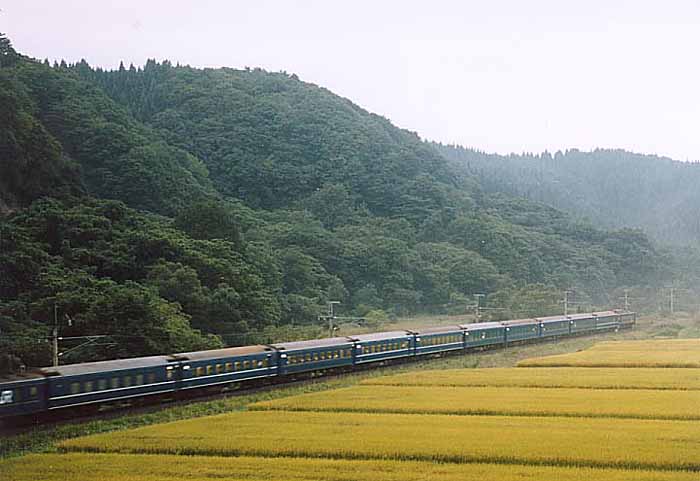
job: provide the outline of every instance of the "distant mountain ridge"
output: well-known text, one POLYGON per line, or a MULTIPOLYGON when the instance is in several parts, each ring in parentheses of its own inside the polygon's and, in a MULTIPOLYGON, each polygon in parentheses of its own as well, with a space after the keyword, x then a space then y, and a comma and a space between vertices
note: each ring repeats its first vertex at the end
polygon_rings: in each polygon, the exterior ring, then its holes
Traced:
POLYGON ((700 163, 680 162, 664 157, 632 153, 622 150, 597 149, 588 153, 572 149, 563 153, 532 155, 503 155, 488 154, 472 149, 449 145, 433 144, 456 167, 469 174, 476 176, 487 192, 501 192, 524 197, 547 204, 606 228, 634 227, 642 229, 659 241, 671 244, 692 245, 700 242, 700 163))

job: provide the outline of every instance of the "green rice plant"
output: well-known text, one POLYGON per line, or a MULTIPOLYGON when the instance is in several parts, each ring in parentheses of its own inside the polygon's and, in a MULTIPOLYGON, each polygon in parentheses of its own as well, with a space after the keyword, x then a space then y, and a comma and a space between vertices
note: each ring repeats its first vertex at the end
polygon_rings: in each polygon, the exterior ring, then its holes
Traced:
POLYGON ((349 460, 297 458, 234 457, 199 457, 167 455, 134 455, 70 453, 66 454, 36 454, 0 462, 0 470, 5 481, 56 481, 93 479, 103 481, 174 481, 197 480, 319 481, 423 481, 427 479, 438 481, 512 481, 525 479, 543 481, 571 481, 594 480, 619 481, 695 481, 698 473, 675 471, 654 471, 514 465, 503 465, 476 463, 462 464, 382 460, 349 460))
POLYGON ((58 446, 63 451, 242 456, 240 455, 356 459, 382 459, 449 462, 468 462, 678 470, 700 470, 700 430, 697 422, 679 421, 545 417, 468 416, 266 411, 248 411, 182 421, 119 432, 89 436, 63 442, 58 446))
POLYGON ((249 409, 262 410, 314 411, 384 413, 533 416, 607 417, 622 418, 700 420, 700 391, 642 390, 550 389, 499 387, 449 387, 381 386, 361 385, 327 392, 306 394, 253 404, 249 409))
POLYGON ((700 390, 700 370, 680 368, 669 368, 661 370, 654 368, 591 368, 583 370, 578 368, 558 367, 560 368, 502 368, 433 370, 409 372, 391 376, 384 376, 362 380, 363 385, 428 386, 464 386, 563 388, 624 389, 655 389, 700 390))

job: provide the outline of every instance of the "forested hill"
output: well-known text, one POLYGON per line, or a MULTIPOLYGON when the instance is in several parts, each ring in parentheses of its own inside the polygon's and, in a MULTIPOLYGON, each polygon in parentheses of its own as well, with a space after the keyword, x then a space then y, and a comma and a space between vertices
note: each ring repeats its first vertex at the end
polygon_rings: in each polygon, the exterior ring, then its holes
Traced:
POLYGON ((545 203, 566 211, 579 218, 607 228, 633 227, 642 229, 661 242, 682 245, 698 245, 700 237, 700 163, 679 162, 663 157, 637 154, 621 150, 598 149, 591 152, 572 150, 552 154, 504 156, 489 154, 462 147, 432 144, 462 172, 477 176, 482 187, 489 192, 503 192, 545 203))
POLYGON ((50 65, 17 54, 1 36, 0 91, 4 108, 0 115, 0 200, 0 351, 16 352, 34 365, 48 361, 48 345, 35 342, 46 335, 56 311, 65 335, 110 334, 113 345, 80 351, 70 360, 143 354, 321 335, 316 319, 330 300, 341 301, 340 313, 378 320, 387 315, 420 312, 463 311, 475 293, 486 293, 504 316, 545 314, 558 311, 562 287, 575 287, 581 299, 605 307, 616 299, 615 286, 657 283, 668 274, 669 264, 641 232, 628 230, 609 232, 574 222, 560 211, 508 195, 490 195, 473 175, 453 165, 416 136, 322 88, 302 81, 292 75, 259 70, 197 69, 150 61, 143 67, 105 72, 83 63, 50 65))

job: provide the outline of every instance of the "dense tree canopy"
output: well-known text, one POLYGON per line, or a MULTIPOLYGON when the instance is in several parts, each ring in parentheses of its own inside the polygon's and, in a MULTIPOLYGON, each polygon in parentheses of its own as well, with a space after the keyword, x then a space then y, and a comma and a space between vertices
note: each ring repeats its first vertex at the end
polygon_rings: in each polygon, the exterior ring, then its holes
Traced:
MULTIPOLYGON (((74 320, 66 332, 77 335, 108 334, 112 342, 82 352, 73 360, 143 354, 284 339, 317 334, 317 317, 329 300, 341 301, 343 312, 383 319, 387 313, 440 312, 465 306, 476 292, 488 294, 512 312, 549 313, 563 287, 577 287, 592 303, 609 304, 608 290, 618 285, 658 282, 672 266, 638 230, 603 231, 572 220, 559 210, 494 190, 480 176, 444 158, 434 146, 322 88, 300 81, 296 76, 259 70, 197 69, 150 61, 142 68, 124 68, 111 72, 93 69, 87 63, 47 65, 18 56, 0 68, 0 166, 0 349, 21 355, 32 365, 48 362, 47 344, 35 342, 46 337, 55 309, 74 320)), ((0 44, 0 57, 9 50, 0 44)))

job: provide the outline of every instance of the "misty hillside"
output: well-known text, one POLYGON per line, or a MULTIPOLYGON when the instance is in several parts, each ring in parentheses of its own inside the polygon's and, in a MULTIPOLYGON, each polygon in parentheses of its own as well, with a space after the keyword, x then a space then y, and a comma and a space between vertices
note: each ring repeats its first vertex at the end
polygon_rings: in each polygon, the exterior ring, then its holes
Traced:
POLYGON ((0 51, 0 96, 9 108, 0 115, 0 198, 4 215, 0 219, 0 331, 0 347, 36 364, 47 362, 47 347, 31 341, 46 334, 54 309, 75 321, 65 334, 110 334, 117 344, 81 354, 92 359, 322 335, 317 319, 329 300, 341 301, 341 313, 377 319, 416 312, 463 312, 475 293, 487 294, 505 309, 503 316, 557 313, 562 287, 573 287, 588 304, 610 306, 617 286, 659 283, 670 274, 667 259, 639 230, 608 231, 575 221, 559 210, 508 194, 492 193, 479 176, 455 166, 417 136, 331 92, 290 75, 259 70, 197 69, 150 61, 143 67, 106 72, 82 63, 49 65, 18 55, 5 40, 0 51))
POLYGON ((697 245, 700 237, 700 164, 674 161, 668 158, 637 154, 620 150, 608 150, 600 149, 589 152, 574 150, 553 154, 500 156, 460 147, 432 144, 466 175, 475 175, 486 192, 500 192, 528 198, 568 212, 575 217, 608 228, 632 227, 640 228, 662 243, 697 245))

